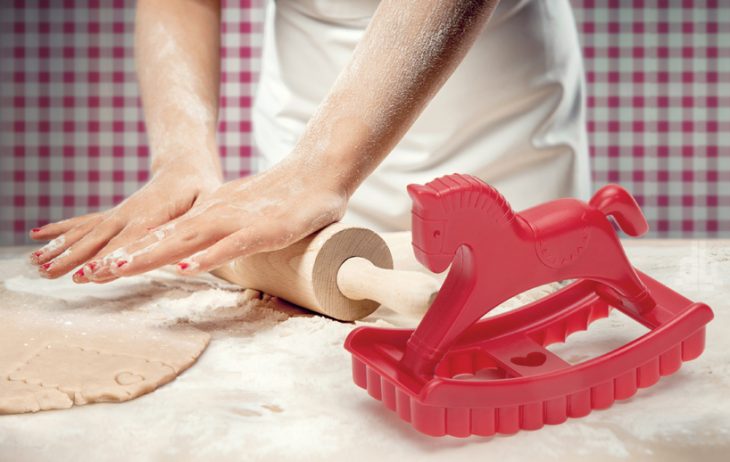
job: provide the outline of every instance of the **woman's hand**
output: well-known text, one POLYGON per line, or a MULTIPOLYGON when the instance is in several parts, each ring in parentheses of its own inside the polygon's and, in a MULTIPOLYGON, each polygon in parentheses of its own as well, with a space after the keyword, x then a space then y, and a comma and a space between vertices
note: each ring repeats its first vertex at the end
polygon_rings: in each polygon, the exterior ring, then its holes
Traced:
POLYGON ((327 180, 330 176, 323 173, 319 177, 306 173, 311 170, 302 161, 289 159, 263 173, 224 184, 212 194, 199 201, 186 213, 173 221, 120 248, 108 256, 91 262, 83 268, 85 277, 94 282, 105 282, 117 277, 134 275, 176 262, 180 274, 193 274, 214 269, 235 258, 260 252, 281 249, 340 219, 345 212, 348 195, 327 180))
MULTIPOLYGON (((145 186, 115 207, 107 211, 76 217, 31 230, 30 237, 36 240, 51 240, 47 245, 32 253, 31 261, 39 266, 39 272, 43 277, 56 278, 92 259, 98 258, 139 239, 150 233, 150 229, 154 228, 184 214, 196 203, 211 193, 221 184, 220 175, 184 165, 159 169, 145 186)), ((86 282, 83 268, 74 275, 75 282, 86 282)))

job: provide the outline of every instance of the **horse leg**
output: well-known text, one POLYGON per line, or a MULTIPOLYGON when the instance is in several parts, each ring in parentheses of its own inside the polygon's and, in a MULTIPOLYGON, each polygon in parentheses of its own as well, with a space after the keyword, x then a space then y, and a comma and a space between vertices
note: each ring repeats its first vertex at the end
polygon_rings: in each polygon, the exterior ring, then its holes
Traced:
MULTIPOLYGON (((610 239, 608 242, 604 241, 600 247, 604 253, 606 248, 613 248, 608 260, 602 259, 601 264, 594 267, 588 271, 593 274, 590 278, 601 282, 604 286, 599 288, 599 292, 609 298, 612 302, 637 311, 641 313, 651 310, 656 304, 645 285, 640 279, 634 268, 631 264, 618 240, 610 239)), ((590 257, 588 259, 583 261, 590 261, 590 257)))
POLYGON ((446 352, 460 334, 479 319, 497 303, 489 304, 489 300, 496 300, 493 286, 484 284, 485 280, 490 280, 479 273, 474 256, 468 248, 462 248, 457 252, 446 280, 439 293, 419 325, 408 340, 402 363, 418 375, 429 375, 446 352))

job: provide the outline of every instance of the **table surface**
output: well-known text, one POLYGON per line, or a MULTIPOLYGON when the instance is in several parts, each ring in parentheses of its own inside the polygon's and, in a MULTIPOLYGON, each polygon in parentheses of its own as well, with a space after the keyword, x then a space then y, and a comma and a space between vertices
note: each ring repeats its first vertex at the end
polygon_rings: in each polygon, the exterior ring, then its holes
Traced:
MULTIPOLYGON (((0 417, 0 460, 329 460, 345 458, 349 460, 490 460, 631 461, 727 460, 730 449, 730 265, 730 241, 631 240, 624 243, 633 265, 693 300, 704 301, 714 309, 715 318, 708 328, 706 353, 668 378, 607 410, 540 430, 490 438, 429 438, 418 433, 352 383, 349 356, 341 344, 353 325, 298 313, 291 309, 273 309, 230 298, 231 288, 202 287, 179 279, 177 283, 184 303, 207 300, 194 318, 184 320, 212 333, 212 342, 198 362, 173 382, 148 395, 126 403, 89 405, 66 410, 0 417)), ((641 327, 616 311, 608 319, 595 322, 587 332, 572 335, 567 344, 554 347, 553 351, 573 363, 617 347, 641 334, 641 327)), ((28 248, 0 248, 0 280, 31 280, 39 295, 58 298, 60 307, 69 282, 38 280, 22 255, 28 248)), ((122 289, 113 285, 74 288, 91 303, 106 303, 122 289)), ((383 308, 364 322, 383 326, 412 323, 383 308)), ((0 286, 0 314, 21 295, 5 288, 0 286)), ((145 298, 155 297, 155 274, 138 277, 136 287, 146 283, 145 298)), ((132 310, 141 297, 122 295, 132 310)))

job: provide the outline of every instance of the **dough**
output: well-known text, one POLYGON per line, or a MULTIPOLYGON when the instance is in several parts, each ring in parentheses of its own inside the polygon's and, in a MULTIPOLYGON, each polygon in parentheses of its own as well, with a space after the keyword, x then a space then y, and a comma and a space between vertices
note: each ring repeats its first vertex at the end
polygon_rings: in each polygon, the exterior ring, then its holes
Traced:
POLYGON ((3 334, 0 338, 0 414, 32 412, 41 410, 62 409, 94 402, 111 401, 125 401, 149 392, 170 381, 192 364, 207 346, 209 334, 193 328, 152 328, 120 320, 113 316, 109 320, 112 325, 94 333, 91 322, 84 328, 84 320, 56 322, 35 316, 30 320, 23 319, 22 313, 14 312, 10 316, 3 312, 3 334))
MULTIPOLYGON (((5 280, 0 311, 0 414, 9 414, 68 408, 89 403, 126 401, 150 392, 169 382, 193 364, 207 346, 210 337, 208 333, 180 322, 180 316, 190 316, 185 300, 199 295, 195 289, 184 290, 155 281, 134 279, 103 286, 73 286, 69 280, 47 281, 28 275, 5 280), (175 305, 180 306, 180 314, 173 311, 175 305)), ((202 309, 212 308, 204 302, 196 304, 202 309)), ((203 286, 200 293, 215 289, 203 286)))

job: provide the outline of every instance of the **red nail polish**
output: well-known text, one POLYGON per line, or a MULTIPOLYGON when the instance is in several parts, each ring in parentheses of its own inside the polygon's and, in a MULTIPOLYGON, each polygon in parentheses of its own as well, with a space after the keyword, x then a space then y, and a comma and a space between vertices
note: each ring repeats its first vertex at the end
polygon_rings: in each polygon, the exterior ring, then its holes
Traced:
POLYGON ((120 260, 116 262, 116 266, 119 268, 127 264, 128 262, 125 260, 120 260))
POLYGON ((91 271, 94 271, 96 269, 97 265, 97 263, 92 261, 92 262, 87 263, 87 265, 91 271))
POLYGON ((48 270, 50 267, 52 263, 53 262, 48 262, 40 266, 44 270, 48 270))
POLYGON ((189 264, 185 262, 181 262, 177 264, 179 265, 177 266, 181 269, 179 270, 186 270, 189 266, 189 264))
POLYGON ((81 269, 80 269, 74 273, 73 277, 80 277, 84 276, 84 271, 82 267, 81 269))
POLYGON ((37 257, 41 256, 43 252, 39 251, 35 251, 34 253, 33 251, 33 255, 37 257))
POLYGON ((30 231, 33 233, 36 233, 40 231, 42 229, 40 228, 34 228, 30 231))

